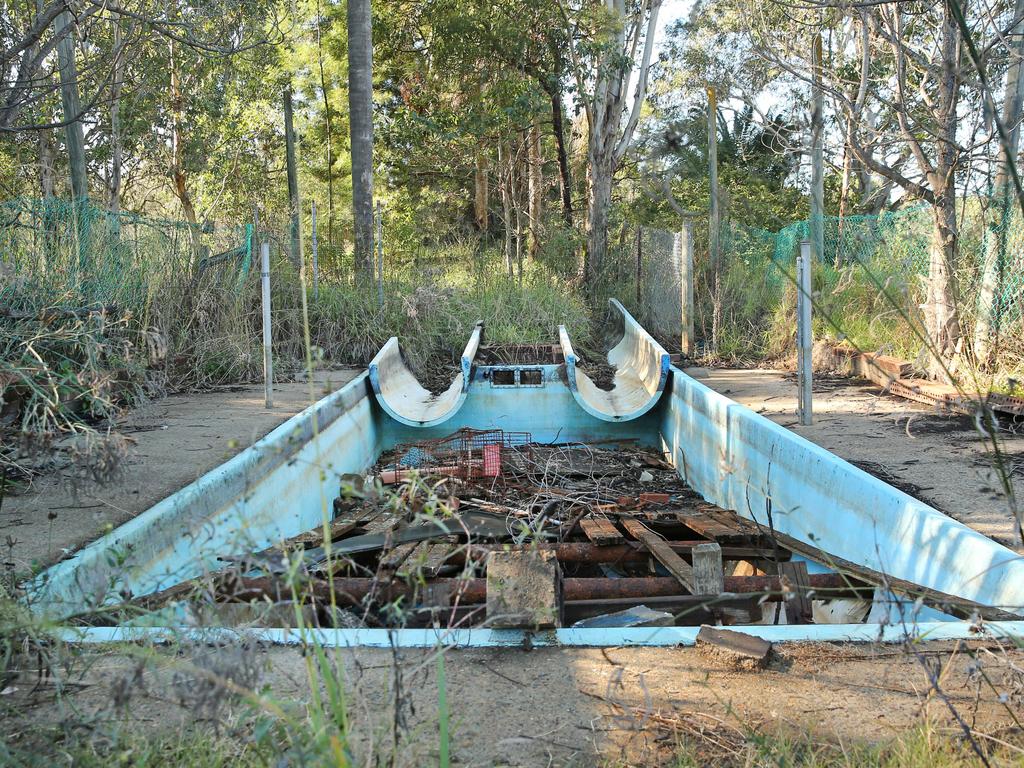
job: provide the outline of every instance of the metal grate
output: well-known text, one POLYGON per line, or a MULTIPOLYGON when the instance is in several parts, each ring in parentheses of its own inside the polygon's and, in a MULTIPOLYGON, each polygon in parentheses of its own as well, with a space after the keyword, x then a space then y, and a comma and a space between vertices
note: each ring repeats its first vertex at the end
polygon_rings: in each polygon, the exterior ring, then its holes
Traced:
POLYGON ((502 450, 525 447, 532 443, 532 435, 528 432, 510 432, 502 430, 479 430, 464 428, 444 438, 400 445, 396 447, 397 461, 389 467, 398 479, 403 471, 413 469, 430 474, 439 474, 464 478, 479 477, 496 477, 501 474, 502 450))

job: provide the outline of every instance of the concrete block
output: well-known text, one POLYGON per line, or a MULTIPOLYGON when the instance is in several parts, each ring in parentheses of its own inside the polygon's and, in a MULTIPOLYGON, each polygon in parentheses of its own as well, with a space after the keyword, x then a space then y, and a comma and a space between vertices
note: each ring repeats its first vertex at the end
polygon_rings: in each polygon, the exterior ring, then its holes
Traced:
POLYGON ((538 629, 561 626, 562 602, 560 568, 554 552, 526 550, 513 552, 493 552, 488 559, 486 587, 486 613, 488 625, 493 627, 538 629))

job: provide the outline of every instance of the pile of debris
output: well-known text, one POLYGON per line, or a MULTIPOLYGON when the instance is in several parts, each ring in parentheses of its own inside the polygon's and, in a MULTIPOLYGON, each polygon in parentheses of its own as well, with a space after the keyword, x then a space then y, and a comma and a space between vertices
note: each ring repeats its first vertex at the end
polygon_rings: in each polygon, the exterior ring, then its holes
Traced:
POLYGON ((528 433, 463 430, 445 438, 399 446, 384 455, 367 476, 343 476, 332 521, 269 550, 226 558, 227 568, 200 585, 193 581, 143 600, 147 608, 201 593, 221 607, 219 618, 244 614, 239 605, 288 606, 277 614, 286 626, 295 617, 295 602, 310 623, 321 626, 490 627, 542 628, 564 626, 602 627, 811 622, 812 601, 837 597, 871 599, 871 587, 837 573, 808 575, 805 560, 793 560, 786 541, 753 523, 707 503, 681 481, 674 467, 659 453, 630 442, 546 445, 534 443, 528 433))

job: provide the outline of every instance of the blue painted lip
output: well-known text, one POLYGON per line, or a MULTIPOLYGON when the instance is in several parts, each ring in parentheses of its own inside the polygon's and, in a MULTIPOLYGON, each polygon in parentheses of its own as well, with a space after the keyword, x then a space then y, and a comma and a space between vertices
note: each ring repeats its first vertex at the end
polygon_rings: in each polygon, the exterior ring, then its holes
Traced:
MULTIPOLYGON (((146 627, 82 627, 58 630, 64 642, 87 643, 141 642, 172 643, 187 639, 204 641, 240 639, 284 646, 317 644, 324 647, 431 648, 443 647, 450 648, 522 647, 528 639, 532 647, 602 647, 623 646, 646 647, 686 647, 695 645, 699 627, 677 627, 598 629, 561 629, 537 632, 506 629, 462 629, 458 630, 412 629, 329 629, 295 628, 211 629, 146 627)), ((776 643, 816 641, 823 642, 902 643, 907 641, 946 640, 995 638, 1012 640, 1024 636, 1024 621, 988 622, 981 626, 963 621, 896 624, 768 625, 734 625, 730 630, 776 643)))

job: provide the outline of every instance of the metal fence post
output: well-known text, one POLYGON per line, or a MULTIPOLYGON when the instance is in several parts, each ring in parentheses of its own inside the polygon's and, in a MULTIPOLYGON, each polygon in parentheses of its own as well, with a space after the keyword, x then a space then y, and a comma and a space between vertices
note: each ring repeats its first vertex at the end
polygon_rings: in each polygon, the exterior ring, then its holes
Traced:
POLYGON ((688 358, 692 358, 694 353, 694 295, 693 272, 693 224, 691 219, 687 218, 682 220, 682 228, 675 236, 675 257, 677 261, 680 277, 681 327, 680 337, 682 354, 688 358))
POLYGON ((384 304, 384 292, 383 281, 384 263, 382 233, 382 211, 379 199, 376 206, 377 230, 377 250, 378 272, 378 296, 379 304, 382 308, 384 304))
POLYGON ((312 270, 313 296, 314 300, 318 300, 318 253, 317 230, 317 213, 316 202, 314 198, 311 203, 311 219, 312 239, 311 243, 312 253, 312 270))
POLYGON ((261 273, 262 295, 262 319, 265 387, 265 406, 268 410, 273 407, 273 391, 272 387, 273 375, 271 324, 270 262, 270 244, 264 241, 261 245, 261 273))
POLYGON ((804 239, 800 244, 800 253, 797 259, 797 347, 798 409, 799 423, 806 426, 812 424, 813 418, 812 391, 812 348, 813 344, 811 324, 812 320, 811 283, 812 262, 810 241, 804 239))

